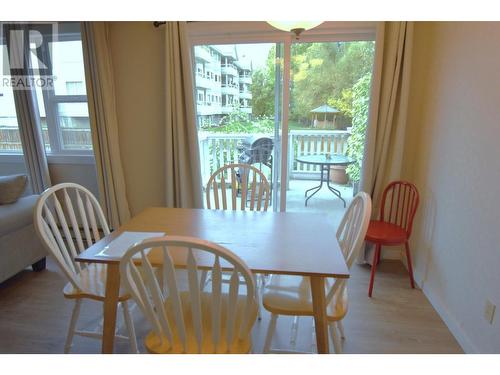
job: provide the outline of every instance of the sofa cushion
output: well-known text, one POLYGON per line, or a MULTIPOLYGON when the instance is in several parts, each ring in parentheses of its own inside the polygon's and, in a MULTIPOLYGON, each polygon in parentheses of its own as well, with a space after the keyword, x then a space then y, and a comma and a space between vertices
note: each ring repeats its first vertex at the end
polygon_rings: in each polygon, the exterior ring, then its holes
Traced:
POLYGON ((21 175, 0 176, 0 205, 9 204, 16 202, 20 198, 24 191, 26 187, 27 179, 27 175, 19 174, 21 175))
POLYGON ((0 205, 0 236, 10 233, 33 223, 33 210, 39 195, 31 195, 29 196, 20 198, 15 203, 0 205))

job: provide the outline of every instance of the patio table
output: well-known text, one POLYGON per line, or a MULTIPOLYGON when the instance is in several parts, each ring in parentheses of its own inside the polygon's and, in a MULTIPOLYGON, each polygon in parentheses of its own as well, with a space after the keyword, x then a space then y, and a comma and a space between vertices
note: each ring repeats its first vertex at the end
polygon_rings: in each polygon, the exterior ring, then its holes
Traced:
MULTIPOLYGON (((310 280, 318 353, 329 353, 325 299, 325 277, 348 278, 349 272, 335 235, 335 230, 328 222, 326 214, 304 213, 232 211, 168 208, 148 208, 115 231, 102 239, 80 254, 75 261, 107 264, 107 273, 105 293, 102 353, 113 353, 117 308, 120 283, 119 263, 122 256, 105 256, 99 255, 106 246, 124 231, 161 232, 171 235, 191 236, 211 241, 226 247, 242 258, 252 272, 257 273, 307 276, 310 280)), ((152 249, 148 255, 152 265, 161 263, 162 258, 159 249, 152 249)), ((174 259, 177 268, 185 268, 187 258, 180 256, 174 259)), ((204 264, 201 260, 199 267, 211 267, 211 264, 204 264)))
POLYGON ((305 191, 305 206, 307 206, 307 201, 318 192, 322 188, 324 181, 329 190, 340 199, 343 201, 344 207, 346 207, 346 201, 343 199, 339 190, 330 185, 330 166, 347 166, 355 162, 354 160, 344 155, 336 154, 322 154, 320 155, 304 155, 296 158, 296 161, 301 163, 313 165, 318 165, 320 168, 320 184, 305 191), (314 191, 309 196, 307 195, 309 191, 314 191), (324 178, 325 174, 326 171, 326 179, 324 178))

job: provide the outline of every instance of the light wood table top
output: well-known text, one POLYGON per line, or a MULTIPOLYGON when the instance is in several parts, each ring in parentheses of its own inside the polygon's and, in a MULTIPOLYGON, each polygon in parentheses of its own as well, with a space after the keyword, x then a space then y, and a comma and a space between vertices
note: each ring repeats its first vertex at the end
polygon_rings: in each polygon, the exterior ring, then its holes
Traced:
MULTIPOLYGON (((168 235, 192 236, 217 243, 227 248, 236 254, 245 262, 252 272, 261 273, 309 276, 310 282, 318 353, 329 353, 325 298, 324 277, 349 278, 349 272, 335 235, 335 229, 328 223, 326 214, 288 213, 161 208, 148 208, 115 231, 98 242, 77 257, 75 261, 107 263, 107 277, 104 305, 104 313, 102 353, 113 353, 117 306, 120 284, 119 265, 120 257, 112 257, 99 255, 111 241, 125 231, 152 232, 162 232, 168 235)), ((170 252, 176 267, 185 267, 187 262, 185 252, 170 252)), ((160 249, 152 249, 148 256, 152 264, 161 262, 162 258, 160 249)), ((201 269, 213 266, 211 260, 201 258, 196 260, 201 269)))
MULTIPOLYGON (((115 238, 124 231, 164 232, 168 235, 179 235, 192 236, 211 241, 226 247, 242 258, 253 272, 309 276, 348 278, 349 272, 335 236, 335 229, 328 223, 326 215, 322 214, 209 210, 197 209, 148 208, 111 234, 80 254, 76 260, 86 262, 118 263, 120 258, 97 255, 115 238)), ((185 264, 181 256, 176 262, 181 268, 185 264)), ((153 249, 150 257, 154 263, 155 256, 153 249)))

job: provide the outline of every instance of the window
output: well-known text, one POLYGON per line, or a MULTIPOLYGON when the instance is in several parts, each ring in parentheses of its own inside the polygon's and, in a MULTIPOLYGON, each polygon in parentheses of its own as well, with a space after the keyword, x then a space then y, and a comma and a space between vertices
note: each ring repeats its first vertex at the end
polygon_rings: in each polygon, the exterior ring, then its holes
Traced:
POLYGON ((198 100, 197 99, 198 103, 198 104, 202 104, 203 102, 204 96, 202 91, 198 91, 198 96, 197 94, 198 100))
POLYGON ((59 40, 51 44, 51 56, 53 67, 53 73, 55 77, 55 84, 51 89, 37 90, 42 128, 46 127, 48 135, 48 143, 46 143, 46 151, 52 154, 86 154, 92 151, 92 143, 85 85, 85 76, 83 60, 83 55, 80 32, 61 36, 59 40))
MULTIPOLYGON (((19 131, 15 105, 13 91, 11 87, 5 86, 0 86, 0 153, 22 153, 23 151, 19 131)), ((8 64, 8 58, 3 58, 7 56, 7 49, 5 45, 0 45, 0 60, 8 64)), ((0 76, 3 80, 3 71, 0 71, 0 76)))
MULTIPOLYGON (((51 155, 92 155, 92 143, 86 92, 82 45, 79 23, 72 22, 70 23, 60 23, 58 28, 59 32, 55 41, 44 44, 38 48, 32 43, 31 48, 31 64, 35 71, 38 67, 38 57, 42 61, 48 61, 52 64, 54 84, 43 88, 37 86, 33 89, 37 98, 38 110, 46 152, 51 155)), ((0 97, 0 136, 3 152, 22 153, 20 142, 13 141, 19 139, 16 113, 12 91, 7 92, 2 88, 3 97, 0 97), (9 124, 9 137, 5 135, 7 131, 2 130, 9 124)), ((34 79, 41 78, 35 74, 34 79)), ((5 54, 8 48, 3 48, 5 54)))
POLYGON ((68 95, 85 95, 85 93, 84 82, 80 81, 67 81, 66 84, 66 91, 68 95))

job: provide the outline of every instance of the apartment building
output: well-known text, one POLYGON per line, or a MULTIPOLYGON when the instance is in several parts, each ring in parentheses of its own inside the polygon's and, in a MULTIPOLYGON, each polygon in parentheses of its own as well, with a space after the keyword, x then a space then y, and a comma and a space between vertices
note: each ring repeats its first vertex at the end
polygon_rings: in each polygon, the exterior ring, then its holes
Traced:
POLYGON ((197 112, 198 127, 217 125, 224 116, 232 112, 235 108, 239 108, 243 113, 252 114, 252 101, 251 86, 252 80, 251 76, 252 68, 251 62, 242 58, 240 59, 235 45, 203 45, 195 47, 195 64, 196 73, 195 77, 197 112))

